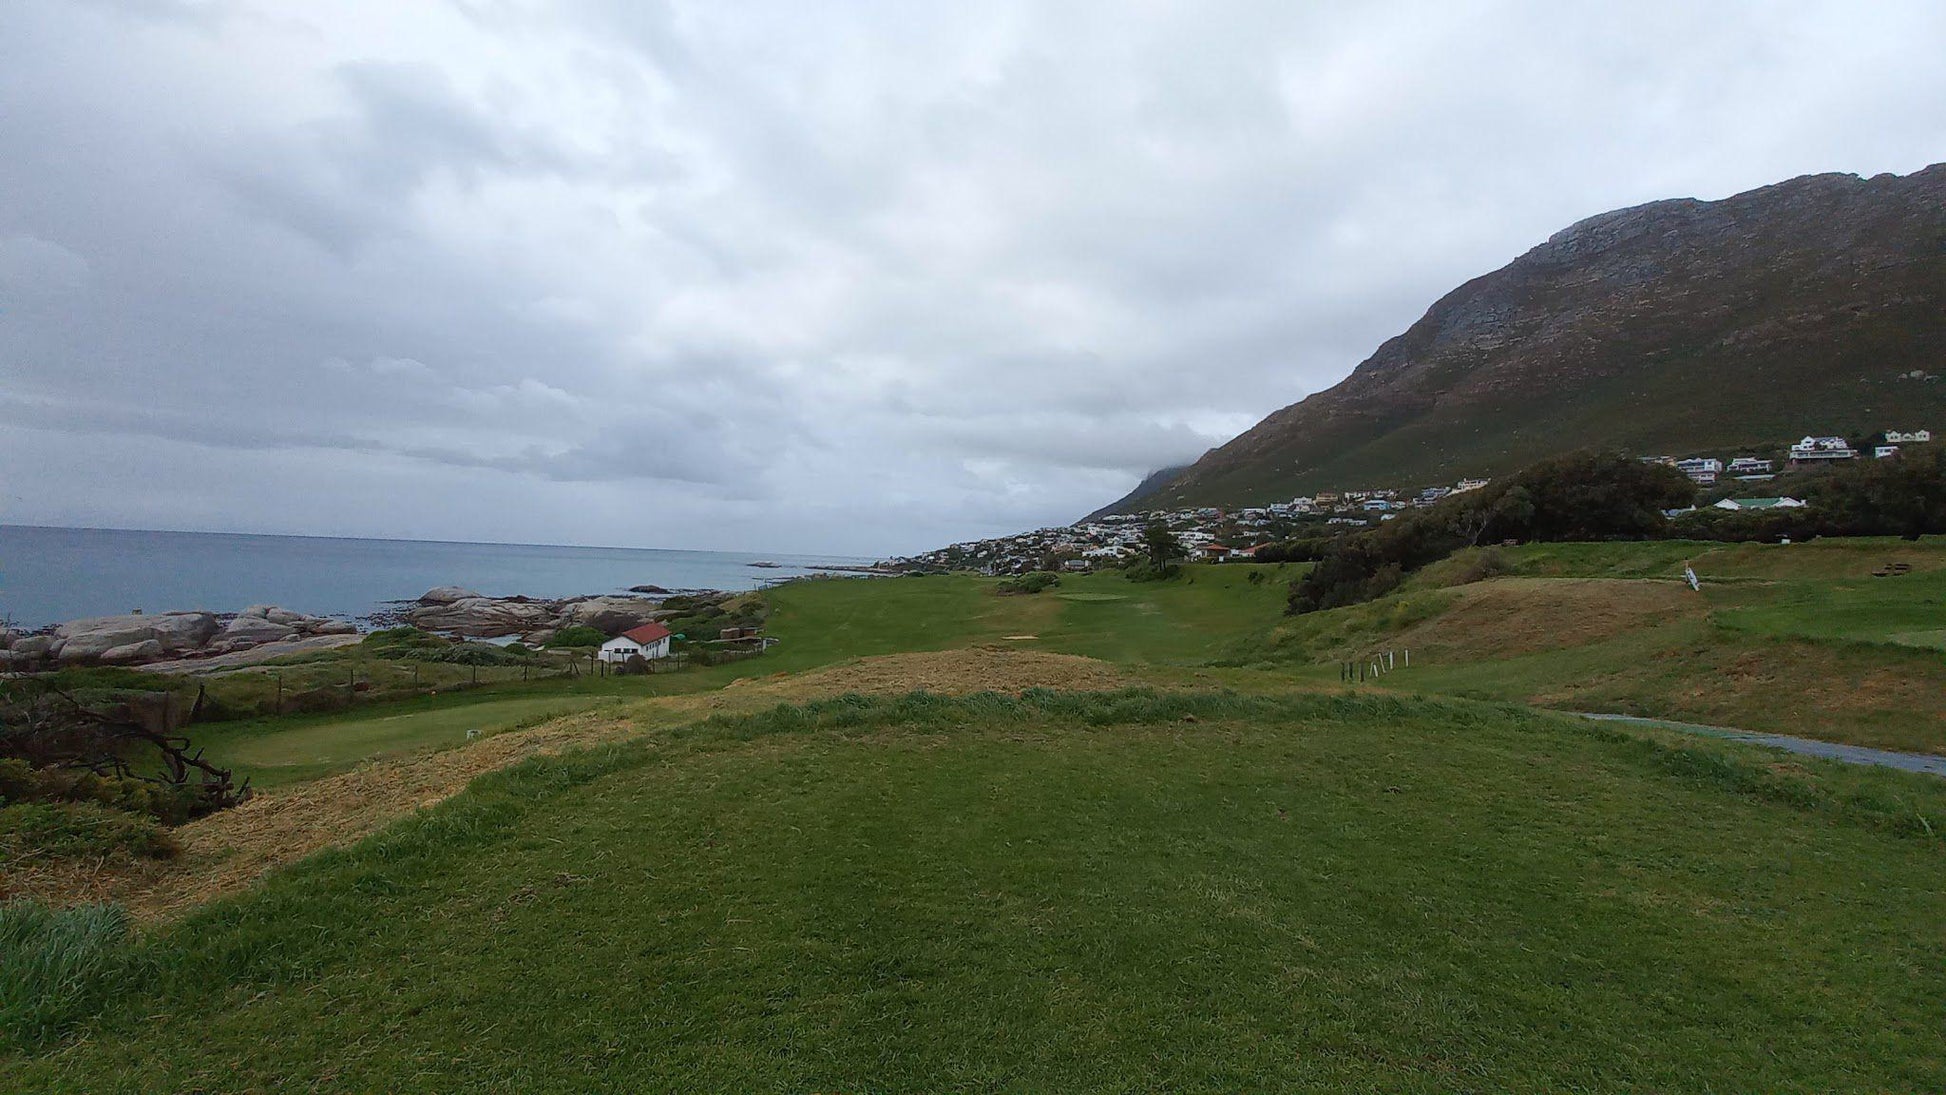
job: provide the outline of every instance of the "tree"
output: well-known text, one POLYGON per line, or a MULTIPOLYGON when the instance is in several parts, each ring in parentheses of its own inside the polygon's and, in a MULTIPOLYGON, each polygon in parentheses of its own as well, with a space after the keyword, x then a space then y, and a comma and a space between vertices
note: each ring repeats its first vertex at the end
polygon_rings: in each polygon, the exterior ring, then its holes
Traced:
POLYGON ((181 731, 195 711, 179 694, 127 691, 89 700, 45 681, 21 680, 0 691, 0 760, 11 760, 44 777, 35 781, 48 787, 65 787, 73 782, 60 774, 80 774, 145 789, 142 808, 172 824, 237 804, 249 796, 248 780, 238 786, 231 771, 209 764, 181 731))
POLYGON ((1933 448, 1928 451, 1909 451, 1844 469, 1817 482, 1809 492, 1821 528, 1830 535, 1896 535, 1912 541, 1930 533, 1946 532, 1946 448, 1933 448))
POLYGON ((1175 562, 1187 556, 1187 551, 1162 520, 1152 520, 1146 526, 1143 537, 1144 550, 1150 566, 1158 572, 1168 572, 1175 562))

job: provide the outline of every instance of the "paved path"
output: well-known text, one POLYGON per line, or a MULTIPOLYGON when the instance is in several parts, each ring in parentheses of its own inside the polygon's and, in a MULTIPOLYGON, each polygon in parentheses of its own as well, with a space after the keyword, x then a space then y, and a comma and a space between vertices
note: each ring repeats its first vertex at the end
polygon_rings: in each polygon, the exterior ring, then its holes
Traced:
POLYGON ((1581 717, 1604 721, 1612 721, 1667 728, 1773 747, 1797 753, 1857 764, 1874 765, 1946 777, 1946 756, 1889 751, 1776 734, 1760 733, 1727 728, 1624 715, 1577 712, 1581 717))

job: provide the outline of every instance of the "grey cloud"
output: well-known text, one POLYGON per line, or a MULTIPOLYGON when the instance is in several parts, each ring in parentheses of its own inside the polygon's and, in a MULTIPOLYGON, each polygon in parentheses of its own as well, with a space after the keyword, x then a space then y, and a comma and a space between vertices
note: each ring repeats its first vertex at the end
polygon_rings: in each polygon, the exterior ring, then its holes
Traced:
POLYGON ((1239 0, 1216 11, 1096 2, 926 5, 473 0, 427 5, 355 0, 306 25, 272 1, 20 0, 0 12, 0 457, 26 469, 6 519, 141 523, 179 514, 206 527, 674 544, 891 551, 1073 517, 1343 374, 1443 293, 1590 213, 1659 197, 1716 197, 1811 170, 1912 171, 1946 150, 1946 77, 1928 50, 1946 35, 1946 10, 1929 3, 1649 3, 1624 9, 1507 1, 1325 5, 1239 0), (119 478, 45 455, 83 446, 147 473, 119 478))

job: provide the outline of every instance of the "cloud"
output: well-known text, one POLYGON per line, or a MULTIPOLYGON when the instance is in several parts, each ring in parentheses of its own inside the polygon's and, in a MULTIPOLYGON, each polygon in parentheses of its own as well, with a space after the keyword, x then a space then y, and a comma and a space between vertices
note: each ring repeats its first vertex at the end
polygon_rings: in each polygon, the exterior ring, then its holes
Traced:
POLYGON ((90 268, 85 258, 58 244, 29 234, 0 238, 0 288, 10 293, 23 294, 77 289, 87 280, 90 268))
POLYGON ((205 527, 886 553, 1072 518, 1342 375, 1442 294, 1589 213, 1668 196, 1720 197, 1807 171, 1914 171, 1946 150, 1946 74, 1929 56, 1946 20, 1933 3, 1676 4, 1607 9, 1516 1, 1310 5, 1240 0, 1219 9, 1009 0, 969 7, 490 0, 406 5, 353 0, 326 18, 268 0, 21 0, 0 22, 0 457, 37 475, 9 504, 10 519, 145 523, 176 513, 205 527), (82 446, 146 471, 120 477, 50 454, 82 446))

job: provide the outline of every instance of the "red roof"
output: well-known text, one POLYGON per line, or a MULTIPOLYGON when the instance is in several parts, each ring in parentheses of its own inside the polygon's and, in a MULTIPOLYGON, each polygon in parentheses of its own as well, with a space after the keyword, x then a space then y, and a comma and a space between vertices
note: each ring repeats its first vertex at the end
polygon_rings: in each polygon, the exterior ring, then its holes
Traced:
POLYGON ((640 645, 648 645, 670 636, 671 632, 661 624, 653 622, 649 622, 622 633, 621 638, 626 638, 640 645))

